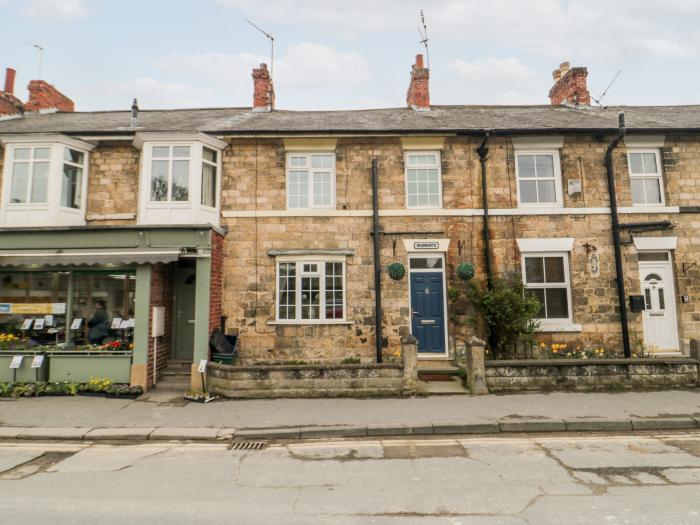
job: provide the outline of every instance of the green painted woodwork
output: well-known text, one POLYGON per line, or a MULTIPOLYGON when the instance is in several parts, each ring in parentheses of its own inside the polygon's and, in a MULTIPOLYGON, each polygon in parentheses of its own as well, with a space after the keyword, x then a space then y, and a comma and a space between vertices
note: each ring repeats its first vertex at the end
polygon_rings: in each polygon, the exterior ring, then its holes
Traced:
POLYGON ((136 274, 135 297, 135 305, 134 320, 135 318, 133 360, 134 364, 147 364, 148 360, 148 345, 150 334, 150 301, 151 281, 152 273, 151 266, 146 264, 137 266, 136 274))
POLYGON ((54 355, 49 356, 49 381, 63 381, 86 382, 92 377, 107 378, 116 383, 129 383, 131 370, 131 355, 101 355, 97 354, 87 355, 54 355))
POLYGON ((6 354, 0 355, 0 382, 13 382, 13 370, 9 368, 10 363, 14 355, 25 355, 21 366, 17 371, 15 380, 18 382, 36 382, 38 377, 39 381, 46 381, 48 369, 48 358, 45 358, 44 363, 38 370, 38 376, 36 370, 31 368, 31 364, 35 354, 28 354, 22 351, 19 351, 13 354, 6 354))
POLYGON ((211 258, 196 258, 196 277, 195 310, 194 350, 193 361, 196 363, 202 359, 208 359, 209 319, 210 295, 211 267, 211 258))

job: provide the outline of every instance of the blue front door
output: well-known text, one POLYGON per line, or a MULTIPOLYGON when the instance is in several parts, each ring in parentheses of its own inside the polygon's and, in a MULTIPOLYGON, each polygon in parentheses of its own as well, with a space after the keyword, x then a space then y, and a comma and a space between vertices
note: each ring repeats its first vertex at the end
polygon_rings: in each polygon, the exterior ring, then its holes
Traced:
POLYGON ((443 277, 441 272, 410 273, 412 324, 412 333, 418 340, 418 353, 445 354, 445 326, 444 311, 445 307, 443 277))

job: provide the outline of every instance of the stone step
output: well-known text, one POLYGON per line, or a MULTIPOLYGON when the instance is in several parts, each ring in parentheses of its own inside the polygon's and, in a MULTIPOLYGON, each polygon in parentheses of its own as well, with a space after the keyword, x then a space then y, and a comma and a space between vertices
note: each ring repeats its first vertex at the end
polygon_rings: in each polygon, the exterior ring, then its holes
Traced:
POLYGON ((164 370, 160 373, 164 376, 185 376, 190 377, 191 373, 190 369, 178 368, 173 368, 169 367, 164 370))
POLYGON ((418 369, 418 379, 424 381, 450 381, 457 377, 458 379, 459 372, 459 368, 452 366, 453 367, 435 368, 422 368, 418 369))
POLYGON ((421 394, 434 395, 466 395, 468 392, 459 378, 452 378, 447 381, 417 381, 416 388, 417 392, 421 394))

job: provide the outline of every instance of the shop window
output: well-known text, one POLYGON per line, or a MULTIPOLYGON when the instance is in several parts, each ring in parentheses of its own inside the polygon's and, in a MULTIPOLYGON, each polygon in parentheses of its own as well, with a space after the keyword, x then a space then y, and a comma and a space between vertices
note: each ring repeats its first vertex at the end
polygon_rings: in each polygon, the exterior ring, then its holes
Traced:
POLYGON ((440 152, 407 152, 405 156, 406 176, 406 204, 408 208, 438 208, 442 207, 440 152))
POLYGON ((331 208, 335 208, 335 153, 316 153, 312 154, 292 153, 287 155, 287 209, 331 208))
POLYGON ((516 156, 516 171, 519 205, 524 206, 562 206, 561 178, 559 159, 559 155, 557 151, 517 151, 516 156))
POLYGON ((278 279, 277 306, 277 320, 281 322, 298 323, 343 321, 345 317, 345 286, 344 261, 320 261, 316 262, 296 261, 278 261, 277 268, 278 279))
POLYGON ((0 333, 9 333, 26 338, 31 345, 53 345, 66 343, 69 331, 71 343, 78 346, 119 341, 128 346, 133 340, 135 297, 135 276, 133 272, 94 270, 69 273, 65 271, 49 272, 27 272, 17 271, 0 273, 0 333), (73 295, 70 301, 68 296, 69 282, 73 278, 73 295), (68 306, 72 302, 72 309, 68 313, 68 306))
POLYGON ((543 325, 550 323, 571 322, 571 295, 567 254, 555 253, 539 254, 523 254, 523 278, 527 292, 538 299, 541 307, 536 317, 541 320, 543 325))
POLYGON ((628 161, 633 205, 663 205, 664 201, 664 192, 661 171, 660 155, 658 150, 636 150, 628 152, 628 161))

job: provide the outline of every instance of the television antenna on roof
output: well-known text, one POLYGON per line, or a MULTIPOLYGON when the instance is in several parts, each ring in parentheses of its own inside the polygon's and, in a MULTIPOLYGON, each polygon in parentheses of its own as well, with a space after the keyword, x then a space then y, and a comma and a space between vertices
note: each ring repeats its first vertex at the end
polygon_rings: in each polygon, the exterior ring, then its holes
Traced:
POLYGON ((14 39, 37 49, 38 53, 38 62, 39 60, 38 69, 38 79, 41 79, 42 74, 42 70, 43 56, 44 47, 38 44, 32 43, 21 38, 17 37, 13 35, 9 35, 14 39))
POLYGON ((247 18, 244 18, 245 21, 256 29, 269 39, 271 48, 270 55, 270 77, 273 78, 274 62, 274 37, 268 32, 264 30, 253 22, 247 18))
POLYGON ((426 57, 426 61, 428 69, 430 68, 430 63, 428 45, 429 40, 428 38, 427 27, 425 22, 425 18, 423 8, 420 11, 420 17, 422 28, 418 26, 418 31, 421 38, 420 42, 425 48, 426 57))
POLYGON ((612 86, 619 76, 621 74, 622 70, 618 70, 608 85, 597 99, 593 97, 594 103, 595 101, 598 105, 603 106, 601 102, 602 100, 606 95, 611 86, 612 86))

